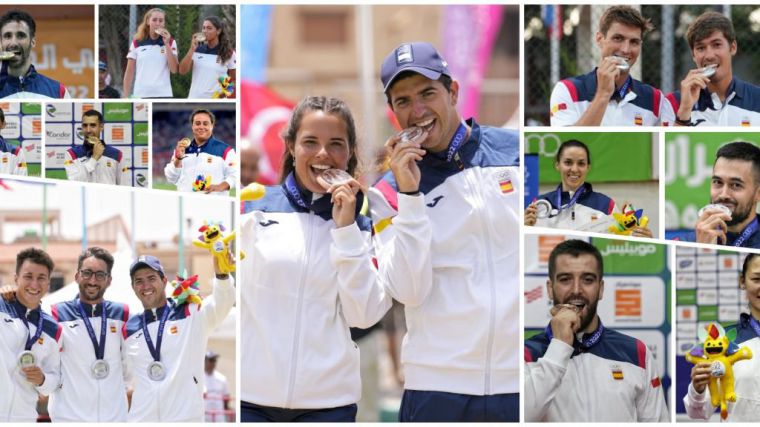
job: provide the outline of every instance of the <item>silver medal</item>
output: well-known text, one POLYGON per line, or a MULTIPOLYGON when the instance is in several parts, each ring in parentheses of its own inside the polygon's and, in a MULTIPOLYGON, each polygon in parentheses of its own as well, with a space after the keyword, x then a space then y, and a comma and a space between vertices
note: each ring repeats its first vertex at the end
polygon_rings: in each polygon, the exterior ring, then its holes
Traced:
POLYGON ((153 361, 148 365, 147 372, 150 379, 154 381, 160 381, 164 379, 166 375, 165 366, 159 361, 153 361))
POLYGON ((709 78, 715 74, 717 68, 717 64, 711 64, 700 69, 700 71, 703 75, 704 76, 709 78))
POLYGON ((610 57, 613 58, 617 63, 616 67, 621 70, 624 71, 628 70, 630 68, 629 64, 625 58, 614 55, 610 57))
POLYGON ((352 180, 353 178, 349 173, 343 170, 339 169, 332 168, 326 170, 320 174, 317 178, 317 182, 326 190, 330 189, 334 185, 342 185, 352 180))
POLYGON ((427 136, 427 132, 423 128, 415 126, 413 126, 404 130, 398 134, 401 143, 414 142, 420 142, 427 136))
POLYGON ((36 358, 35 354, 31 351, 28 350, 21 353, 18 358, 18 367, 23 368, 31 367, 36 365, 36 358))
POLYGON ((99 359, 92 364, 91 369, 92 376, 96 379, 103 379, 108 376, 110 371, 110 366, 105 360, 99 359))
POLYGON ((724 205, 720 204, 708 204, 700 209, 697 214, 698 218, 701 217, 704 212, 709 209, 712 210, 719 210, 721 211, 730 217, 732 216, 730 208, 724 205))
POLYGON ((551 204, 548 200, 542 199, 535 202, 537 213, 537 218, 541 219, 550 217, 552 212, 552 208, 551 204))

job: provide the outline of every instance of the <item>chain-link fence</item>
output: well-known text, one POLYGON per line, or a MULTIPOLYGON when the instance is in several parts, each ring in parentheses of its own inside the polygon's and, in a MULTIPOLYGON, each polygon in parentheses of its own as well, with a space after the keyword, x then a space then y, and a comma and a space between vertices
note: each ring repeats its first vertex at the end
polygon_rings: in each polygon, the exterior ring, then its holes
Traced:
MULTIPOLYGON (((599 60, 599 51, 594 40, 601 14, 609 5, 562 5, 557 15, 562 18, 551 20, 553 6, 525 5, 525 54, 525 124, 529 126, 549 125, 549 98, 556 80, 584 74, 593 69, 599 60), (552 35, 549 30, 553 22, 559 23, 560 36, 552 35), (552 53, 552 42, 557 47, 552 53)), ((733 61, 733 72, 738 78, 755 84, 759 81, 756 70, 760 67, 760 6, 754 5, 713 6, 701 5, 643 5, 639 7, 643 16, 650 19, 655 28, 645 36, 640 56, 631 72, 635 78, 659 88, 666 93, 678 90, 681 81, 689 70, 695 67, 685 35, 688 27, 700 14, 708 10, 715 10, 732 18, 737 37, 738 52, 733 61)))
MULTIPOLYGON (((126 56, 132 39, 146 12, 157 6, 166 12, 166 28, 177 42, 178 62, 188 53, 193 33, 200 32, 204 17, 217 16, 222 20, 232 41, 236 40, 235 5, 232 5, 209 5, 191 6, 169 5, 100 5, 99 10, 99 31, 98 52, 99 60, 106 62, 111 85, 123 94, 123 77, 127 62, 126 56)), ((182 74, 171 74, 171 81, 174 98, 187 98, 193 73, 182 74)))

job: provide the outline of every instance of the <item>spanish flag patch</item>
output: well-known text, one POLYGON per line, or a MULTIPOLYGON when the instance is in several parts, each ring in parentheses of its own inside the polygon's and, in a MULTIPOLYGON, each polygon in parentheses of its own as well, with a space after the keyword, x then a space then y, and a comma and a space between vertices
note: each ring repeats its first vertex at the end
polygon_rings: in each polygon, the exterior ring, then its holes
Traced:
POLYGON ((612 377, 616 380, 622 380, 624 379, 623 372, 621 368, 613 368, 612 371, 612 377))
POLYGON ((110 328, 110 332, 112 333, 116 333, 117 331, 117 329, 115 325, 111 325, 110 328))
POLYGON ((559 104, 553 105, 551 108, 551 114, 552 116, 558 112, 558 111, 565 110, 567 109, 567 105, 565 103, 561 103, 559 104))
POLYGON ((643 117, 640 115, 642 114, 636 114, 634 118, 634 124, 637 126, 642 126, 643 124, 643 117))
POLYGON ((501 181, 500 181, 499 185, 502 193, 507 194, 513 192, 514 189, 512 183, 510 179, 506 179, 501 181))
POLYGON ((70 160, 65 160, 64 163, 65 166, 69 166, 73 164, 74 163, 70 160))
POLYGON ((745 116, 745 117, 742 118, 741 126, 744 127, 750 127, 751 124, 749 118, 745 116))
POLYGON ((178 333, 178 329, 177 326, 172 326, 170 329, 170 333, 176 335, 178 333))

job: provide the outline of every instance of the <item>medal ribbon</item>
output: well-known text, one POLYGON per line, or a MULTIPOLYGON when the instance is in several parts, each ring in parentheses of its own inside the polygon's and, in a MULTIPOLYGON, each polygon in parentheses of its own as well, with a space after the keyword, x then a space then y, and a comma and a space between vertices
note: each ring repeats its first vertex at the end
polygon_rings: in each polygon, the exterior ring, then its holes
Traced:
POLYGON ((101 360, 104 358, 107 324, 105 304, 102 304, 101 323, 100 342, 97 341, 94 329, 85 311, 83 304, 80 299, 77 305, 78 310, 92 342, 95 351, 96 359, 101 360))
POLYGON ((556 191, 557 202, 556 204, 558 211, 561 211, 568 208, 572 207, 576 203, 578 199, 585 191, 585 187, 582 185, 580 186, 571 199, 566 205, 562 206, 561 202, 562 188, 562 184, 559 184, 556 191))
MULTIPOLYGON (((593 333, 589 334, 585 334, 585 336, 580 342, 581 348, 587 349, 591 347, 596 344, 600 340, 604 330, 601 320, 599 320, 599 324, 597 328, 593 333)), ((553 337, 553 335, 550 324, 545 328, 545 332, 549 338, 550 341, 553 337)))
POLYGON ((25 351, 30 351, 33 345, 40 337, 42 333, 43 319, 42 315, 43 314, 39 313, 39 318, 36 325, 36 330, 34 336, 31 336, 31 332, 28 321, 25 314, 21 314, 16 310, 25 326, 26 326, 28 334, 27 335, 27 340, 25 346, 25 351))
POLYGON ((309 211, 309 209, 302 197, 296 183, 294 172, 292 172, 286 177, 285 187, 289 194, 296 203, 299 206, 309 211))
POLYGON ((610 99, 614 99, 618 96, 620 101, 624 98, 632 82, 632 76, 631 78, 630 74, 624 83, 619 90, 615 91, 610 99))
POLYGON ((734 247, 740 247, 746 240, 748 238, 758 229, 758 220, 756 217, 743 231, 739 237, 738 237, 733 244, 734 247))
POLYGON ((144 312, 143 315, 143 331, 148 348, 155 362, 160 362, 160 352, 163 334, 165 325, 172 307, 168 304, 164 306, 164 310, 161 316, 157 333, 156 346, 154 346, 147 327, 147 321, 144 312))
POLYGON ((465 141, 465 137, 467 132, 467 126, 462 122, 457 129, 449 145, 447 153, 447 161, 451 162, 459 148, 465 141))

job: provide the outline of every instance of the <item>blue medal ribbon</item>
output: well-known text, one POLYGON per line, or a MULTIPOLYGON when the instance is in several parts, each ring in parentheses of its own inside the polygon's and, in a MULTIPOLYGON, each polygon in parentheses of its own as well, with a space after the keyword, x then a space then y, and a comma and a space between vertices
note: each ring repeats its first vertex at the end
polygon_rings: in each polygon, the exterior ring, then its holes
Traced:
POLYGON ((285 187, 291 197, 296 204, 304 209, 309 210, 309 208, 304 201, 296 182, 294 172, 291 172, 287 177, 285 183, 285 187))
POLYGON ((451 162, 461 145, 466 141, 465 136, 466 138, 467 128, 463 121, 458 127, 450 143, 448 148, 446 157, 448 162, 451 162))
POLYGON ((733 246, 736 247, 740 247, 751 235, 757 231, 758 227, 758 221, 757 216, 742 232, 740 236, 734 241, 733 246))
POLYGON ((147 320, 144 312, 142 315, 143 319, 143 323, 142 327, 145 340, 152 357, 156 362, 160 362, 160 352, 163 334, 165 325, 172 307, 168 303, 164 306, 164 310, 161 316, 157 333, 156 346, 154 346, 147 327, 147 320))
POLYGON ((622 100, 625 96, 628 90, 632 83, 632 78, 629 74, 628 77, 623 84, 620 89, 614 92, 611 98, 612 99, 617 99, 622 100))
POLYGON ((578 188, 573 196, 567 204, 563 206, 561 203, 562 188, 562 184, 557 186, 556 195, 557 200, 556 205, 559 212, 565 209, 571 208, 576 203, 578 199, 585 191, 585 187, 586 186, 582 185, 578 188))
POLYGON ((84 309, 83 303, 79 300, 77 306, 78 310, 91 340, 95 351, 96 359, 101 360, 104 358, 107 324, 105 304, 102 305, 101 322, 100 342, 97 341, 94 329, 84 309))
POLYGON ((31 332, 28 321, 25 314, 18 313, 18 309, 16 308, 17 313, 26 327, 28 332, 27 336, 27 340, 25 346, 25 351, 30 351, 33 345, 40 337, 42 333, 43 319, 42 315, 43 314, 39 313, 39 318, 36 325, 36 330, 34 336, 31 336, 31 332))
MULTIPOLYGON (((604 329, 600 318, 599 320, 599 324, 597 328, 593 333, 589 334, 585 334, 583 339, 579 342, 581 347, 585 349, 588 349, 599 342, 603 333, 604 329)), ((549 339, 549 340, 553 339, 553 334, 551 328, 551 323, 545 328, 545 332, 549 339)), ((577 338, 575 341, 577 342, 577 338)))

